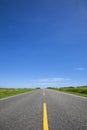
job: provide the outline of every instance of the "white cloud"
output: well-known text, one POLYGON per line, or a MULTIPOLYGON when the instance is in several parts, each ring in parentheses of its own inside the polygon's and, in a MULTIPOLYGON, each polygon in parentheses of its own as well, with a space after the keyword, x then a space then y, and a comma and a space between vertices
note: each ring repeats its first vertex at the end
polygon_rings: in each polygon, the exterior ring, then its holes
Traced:
POLYGON ((37 83, 61 83, 62 82, 63 83, 72 79, 67 78, 45 78, 43 79, 39 79, 31 80, 32 82, 37 83))
POLYGON ((74 70, 83 71, 86 69, 82 67, 79 67, 74 70))
POLYGON ((32 86, 37 86, 43 88, 51 86, 52 87, 59 87, 63 86, 61 87, 68 86, 71 84, 72 80, 69 78, 65 78, 57 77, 55 78, 47 78, 37 79, 31 80, 28 82, 32 85, 30 86, 34 85, 32 86))

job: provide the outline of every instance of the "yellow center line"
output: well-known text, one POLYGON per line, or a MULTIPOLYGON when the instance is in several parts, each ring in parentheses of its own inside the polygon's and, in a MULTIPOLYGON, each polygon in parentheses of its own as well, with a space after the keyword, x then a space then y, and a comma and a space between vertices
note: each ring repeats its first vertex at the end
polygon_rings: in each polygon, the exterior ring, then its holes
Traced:
POLYGON ((46 103, 44 103, 43 106, 43 130, 49 130, 48 126, 48 122, 47 111, 46 103))
POLYGON ((43 92, 43 96, 45 96, 45 92, 43 92))

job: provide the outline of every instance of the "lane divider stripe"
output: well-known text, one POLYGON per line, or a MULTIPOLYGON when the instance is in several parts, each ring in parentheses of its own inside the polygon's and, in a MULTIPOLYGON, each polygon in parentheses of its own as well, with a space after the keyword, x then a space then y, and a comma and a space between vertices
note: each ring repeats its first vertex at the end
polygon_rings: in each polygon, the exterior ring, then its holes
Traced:
POLYGON ((45 96, 45 93, 43 93, 43 96, 45 96))
POLYGON ((46 103, 44 103, 43 106, 43 130, 49 130, 48 126, 48 122, 47 111, 46 103))

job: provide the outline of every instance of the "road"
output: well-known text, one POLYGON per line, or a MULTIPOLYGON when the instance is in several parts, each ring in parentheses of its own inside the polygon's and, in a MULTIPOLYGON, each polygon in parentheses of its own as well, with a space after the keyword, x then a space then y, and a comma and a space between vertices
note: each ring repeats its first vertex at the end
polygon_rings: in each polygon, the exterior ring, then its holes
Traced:
POLYGON ((28 93, 12 97, 6 99, 0 100, 0 130, 87 130, 87 98, 83 98, 78 96, 75 96, 68 94, 51 90, 47 90, 45 89, 43 90, 38 90, 28 93))

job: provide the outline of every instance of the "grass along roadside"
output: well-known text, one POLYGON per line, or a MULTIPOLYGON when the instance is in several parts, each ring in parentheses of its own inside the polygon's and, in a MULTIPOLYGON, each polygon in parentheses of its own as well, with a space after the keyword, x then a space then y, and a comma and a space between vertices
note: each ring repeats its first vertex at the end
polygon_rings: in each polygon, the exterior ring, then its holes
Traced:
POLYGON ((67 93, 76 95, 80 96, 87 97, 87 86, 82 86, 78 87, 70 87, 58 88, 54 88, 48 87, 48 89, 57 90, 57 91, 66 92, 67 93))
POLYGON ((18 89, 12 88, 0 88, 0 98, 3 98, 15 95, 23 93, 28 92, 39 89, 40 88, 32 88, 34 89, 30 88, 16 88, 18 89))

